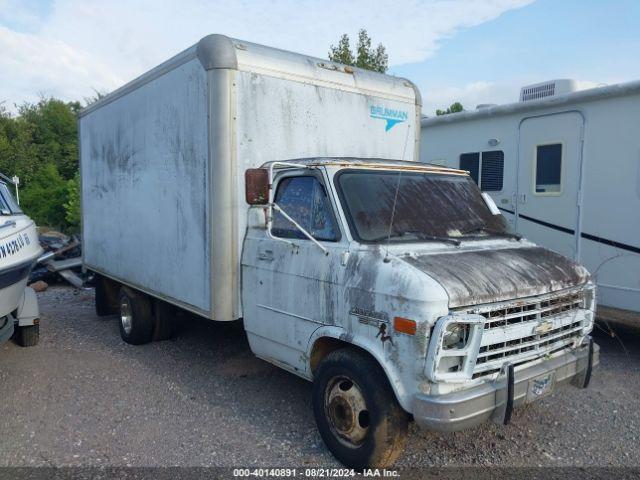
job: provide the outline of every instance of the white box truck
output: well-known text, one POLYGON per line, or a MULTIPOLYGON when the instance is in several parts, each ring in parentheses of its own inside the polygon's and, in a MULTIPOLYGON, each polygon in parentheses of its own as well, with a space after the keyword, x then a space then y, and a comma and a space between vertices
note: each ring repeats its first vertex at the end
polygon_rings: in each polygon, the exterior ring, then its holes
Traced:
POLYGON ((491 419, 507 423, 513 407, 536 400, 568 382, 586 388, 599 353, 589 336, 594 318, 594 290, 584 267, 506 232, 505 222, 488 196, 483 196, 466 172, 417 163, 421 97, 409 81, 212 34, 182 53, 85 109, 80 119, 84 267, 96 273, 96 308, 99 315, 119 313, 121 335, 127 343, 138 344, 168 337, 176 306, 217 322, 242 319, 252 351, 261 358, 313 382, 313 408, 320 434, 332 453, 345 465, 355 468, 391 465, 401 452, 410 419, 422 427, 451 431, 470 427, 491 419))

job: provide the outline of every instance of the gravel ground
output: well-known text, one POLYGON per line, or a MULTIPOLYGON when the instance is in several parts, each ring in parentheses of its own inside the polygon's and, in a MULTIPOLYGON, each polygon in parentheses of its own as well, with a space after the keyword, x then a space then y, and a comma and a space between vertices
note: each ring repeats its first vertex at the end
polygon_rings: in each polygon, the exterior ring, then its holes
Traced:
MULTIPOLYGON (((240 326, 187 319, 178 339, 135 347, 121 342, 116 317, 101 319, 94 315, 92 292, 57 286, 39 294, 42 316, 40 345, 24 349, 11 342, 0 346, 0 397, 4 406, 0 424, 0 466, 167 466, 247 466, 270 467, 339 466, 326 449, 317 433, 311 409, 311 384, 253 357, 240 326)), ((509 427, 487 424, 470 431, 446 434, 421 431, 412 424, 406 450, 396 467, 457 466, 640 466, 640 330, 618 327, 619 340, 599 329, 593 334, 601 347, 601 363, 588 390, 565 388, 537 403, 515 411, 509 427)))

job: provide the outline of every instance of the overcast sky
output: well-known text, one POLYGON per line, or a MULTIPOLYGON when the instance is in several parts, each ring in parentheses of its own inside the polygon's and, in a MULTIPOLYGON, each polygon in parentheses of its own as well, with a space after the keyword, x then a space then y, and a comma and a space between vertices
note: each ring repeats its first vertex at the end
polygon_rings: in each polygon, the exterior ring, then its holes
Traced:
POLYGON ((459 99, 469 109, 480 103, 503 103, 517 100, 519 86, 555 78, 573 78, 591 85, 640 79, 640 0, 435 0, 389 1, 219 0, 143 1, 35 0, 0 0, 0 99, 8 109, 25 101, 35 101, 42 95, 80 101, 94 90, 111 91, 212 32, 325 58, 330 44, 335 43, 343 32, 355 37, 359 27, 367 28, 375 43, 383 42, 390 57, 390 73, 410 78, 421 88, 426 115, 459 99))

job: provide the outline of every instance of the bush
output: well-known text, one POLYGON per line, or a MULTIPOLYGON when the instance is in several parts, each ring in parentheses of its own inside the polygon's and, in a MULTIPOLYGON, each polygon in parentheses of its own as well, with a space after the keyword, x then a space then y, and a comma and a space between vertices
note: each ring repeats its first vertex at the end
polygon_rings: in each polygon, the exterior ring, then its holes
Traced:
POLYGON ((21 183, 20 196, 23 209, 39 226, 46 226, 69 232, 76 232, 80 224, 79 186, 77 140, 77 113, 80 108, 80 102, 66 102, 53 98, 43 98, 38 103, 26 103, 18 107, 17 115, 9 113, 0 102, 0 172, 10 176, 16 175, 20 177, 21 183))
POLYGON ((67 224, 67 229, 70 233, 74 233, 78 232, 80 225, 80 218, 81 214, 80 205, 80 177, 79 172, 77 172, 72 179, 68 180, 66 186, 67 200, 64 204, 65 213, 65 217, 67 224))
POLYGON ((37 225, 48 226, 62 230, 67 230, 67 225, 65 204, 68 200, 68 182, 64 180, 58 171, 56 165, 52 163, 48 163, 36 172, 31 179, 20 192, 21 208, 35 221, 37 225))

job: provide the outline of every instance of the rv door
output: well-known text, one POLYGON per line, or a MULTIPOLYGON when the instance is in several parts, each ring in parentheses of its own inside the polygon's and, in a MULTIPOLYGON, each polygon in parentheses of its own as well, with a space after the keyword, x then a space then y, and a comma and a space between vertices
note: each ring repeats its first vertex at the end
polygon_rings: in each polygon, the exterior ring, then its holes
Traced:
POLYGON ((575 111, 527 118, 521 123, 519 133, 518 178, 516 200, 516 230, 527 238, 573 259, 579 260, 579 210, 578 206, 580 185, 582 153, 581 140, 583 124, 582 116, 575 111))

